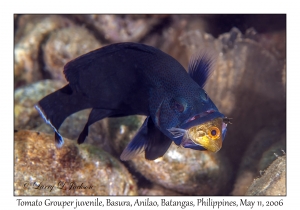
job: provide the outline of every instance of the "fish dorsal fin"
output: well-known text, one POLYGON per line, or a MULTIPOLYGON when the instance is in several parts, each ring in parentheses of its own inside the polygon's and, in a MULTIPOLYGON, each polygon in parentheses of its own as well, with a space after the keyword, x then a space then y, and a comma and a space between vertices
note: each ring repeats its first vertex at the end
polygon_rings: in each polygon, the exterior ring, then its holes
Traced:
POLYGON ((214 68, 214 62, 213 55, 211 52, 199 51, 200 52, 196 53, 191 57, 188 68, 188 72, 192 79, 202 88, 204 87, 207 80, 211 74, 214 68))
POLYGON ((80 76, 80 71, 85 71, 89 70, 89 69, 94 60, 98 58, 99 50, 100 49, 98 49, 85 54, 80 56, 68 62, 64 67, 63 73, 64 73, 66 79, 69 83, 73 90, 78 91, 79 88, 78 87, 80 76))

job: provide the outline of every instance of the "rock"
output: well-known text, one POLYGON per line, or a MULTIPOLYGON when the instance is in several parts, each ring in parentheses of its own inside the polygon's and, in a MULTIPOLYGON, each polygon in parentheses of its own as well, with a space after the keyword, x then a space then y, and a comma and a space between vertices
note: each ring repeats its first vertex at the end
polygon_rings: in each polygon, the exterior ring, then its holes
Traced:
POLYGON ((146 118, 145 116, 135 115, 133 116, 124 117, 116 118, 108 118, 106 130, 107 129, 108 134, 108 138, 111 140, 109 142, 111 146, 116 152, 116 153, 120 155, 121 154, 123 150, 135 135, 138 130, 141 126, 146 118))
POLYGON ((42 43, 47 39, 49 34, 57 29, 62 28, 73 25, 73 22, 61 16, 55 15, 23 15, 18 18, 18 25, 15 37, 14 60, 14 77, 15 81, 14 86, 19 87, 23 85, 35 82, 44 78, 41 69, 44 67, 41 65, 42 55, 42 43))
POLYGON ((152 33, 151 36, 146 36, 143 43, 156 47, 161 50, 167 53, 178 60, 184 67, 188 67, 188 62, 190 58, 190 55, 186 49, 186 47, 183 42, 184 40, 185 34, 195 30, 201 33, 203 33, 208 30, 209 24, 202 15, 171 15, 168 24, 165 24, 165 27, 152 33))
POLYGON ((265 171, 272 163, 279 156, 284 156, 286 149, 286 139, 285 128, 280 123, 276 126, 268 126, 263 129, 259 132, 257 134, 251 143, 248 147, 242 159, 239 169, 236 181, 234 185, 234 189, 231 194, 236 196, 239 195, 244 195, 251 184, 253 180, 265 171))
POLYGON ((79 146, 72 141, 66 139, 62 148, 58 149, 54 146, 53 136, 48 134, 32 131, 23 130, 15 132, 14 143, 15 150, 14 155, 15 168, 14 169, 14 195, 137 195, 137 190, 135 182, 124 166, 117 160, 109 154, 102 150, 89 145, 81 145, 79 146), (73 188, 69 189, 73 184, 77 185, 76 189, 73 188), (80 185, 86 187, 86 189, 80 189, 80 185))
POLYGON ((71 60, 84 54, 101 47, 101 45, 90 32, 86 29, 82 27, 76 26, 72 26, 60 29, 55 31, 50 34, 43 48, 44 53, 44 61, 46 65, 45 70, 49 72, 49 73, 53 79, 61 80, 67 83, 63 70, 64 65, 71 60))
MULTIPOLYGON (((189 195, 218 195, 224 193, 231 173, 230 166, 225 156, 223 156, 209 152, 205 152, 177 147, 173 142, 169 149, 164 156, 153 161, 146 160, 143 152, 129 162, 129 164, 132 168, 140 173, 149 180, 170 190, 189 195)), ((134 136, 136 132, 142 123, 144 118, 137 116, 129 116, 129 117, 109 119, 108 123, 110 135, 110 141, 113 147, 119 155, 134 136)))
POLYGON ((286 30, 279 30, 281 31, 276 31, 268 32, 260 34, 256 34, 256 38, 261 45, 263 47, 273 54, 276 58, 282 67, 281 72, 281 81, 284 91, 286 91, 286 30))
POLYGON ((148 179, 148 180, 161 185, 168 189, 175 190, 175 191, 189 195, 218 195, 224 193, 226 187, 226 184, 230 178, 230 166, 226 158, 219 155, 208 152, 195 151, 190 149, 180 148, 176 145, 173 142, 169 149, 163 157, 152 161, 145 160, 143 153, 131 161, 132 166, 148 179))
POLYGON ((258 34, 257 35, 257 39, 260 44, 266 49, 274 55, 277 59, 285 62, 286 58, 286 30, 278 30, 280 31, 275 31, 258 34))
POLYGON ((113 43, 120 42, 137 42, 139 41, 157 25, 162 22, 164 18, 169 15, 106 15, 100 14, 102 15, 76 15, 75 18, 86 24, 89 27, 101 34, 105 40, 113 43))
POLYGON ((286 156, 281 156, 283 157, 279 157, 272 163, 261 177, 257 179, 255 179, 249 188, 246 194, 248 196, 258 195, 259 196, 276 196, 280 195, 282 196, 286 196, 286 156))

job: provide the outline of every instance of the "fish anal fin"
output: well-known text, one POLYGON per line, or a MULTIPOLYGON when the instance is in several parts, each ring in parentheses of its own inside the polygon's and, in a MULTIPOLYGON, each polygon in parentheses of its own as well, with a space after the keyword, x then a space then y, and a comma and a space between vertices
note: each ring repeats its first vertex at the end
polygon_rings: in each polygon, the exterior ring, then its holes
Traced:
POLYGON ((77 140, 78 145, 79 144, 82 144, 85 140, 88 135, 89 131, 89 125, 86 124, 84 128, 80 134, 77 140))
POLYGON ((79 136, 78 141, 77 139, 78 144, 82 144, 85 140, 88 135, 89 130, 89 126, 98 121, 113 114, 113 112, 112 110, 104 109, 98 109, 94 108, 90 113, 88 120, 84 128, 79 136))
POLYGON ((149 160, 154 160, 158 158, 163 156, 166 152, 170 146, 172 142, 172 140, 170 139, 161 132, 159 131, 161 136, 162 134, 163 136, 159 138, 155 138, 151 139, 151 146, 148 146, 145 151, 145 158, 149 160))

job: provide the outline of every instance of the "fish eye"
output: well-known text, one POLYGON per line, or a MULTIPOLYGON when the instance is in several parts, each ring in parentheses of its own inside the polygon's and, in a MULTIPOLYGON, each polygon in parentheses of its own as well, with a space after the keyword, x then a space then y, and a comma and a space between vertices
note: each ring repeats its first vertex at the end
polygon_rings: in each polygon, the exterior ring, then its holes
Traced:
POLYGON ((177 112, 181 113, 185 111, 185 106, 186 108, 184 101, 177 99, 172 99, 171 102, 170 107, 177 112))
POLYGON ((209 133, 208 133, 210 137, 214 140, 219 138, 220 136, 220 130, 216 127, 214 126, 209 129, 209 133))
POLYGON ((181 113, 185 110, 184 109, 183 105, 179 104, 181 103, 175 102, 175 109, 181 113))

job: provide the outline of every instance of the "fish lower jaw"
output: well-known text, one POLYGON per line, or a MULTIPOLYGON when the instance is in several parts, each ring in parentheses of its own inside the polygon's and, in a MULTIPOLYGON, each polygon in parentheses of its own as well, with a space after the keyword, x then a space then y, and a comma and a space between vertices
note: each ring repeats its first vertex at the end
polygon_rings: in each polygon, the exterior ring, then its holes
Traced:
POLYGON ((201 145, 197 144, 189 138, 186 136, 184 136, 186 137, 182 139, 180 146, 184 147, 185 148, 191 148, 198 147, 203 149, 201 150, 207 150, 201 145))

